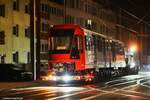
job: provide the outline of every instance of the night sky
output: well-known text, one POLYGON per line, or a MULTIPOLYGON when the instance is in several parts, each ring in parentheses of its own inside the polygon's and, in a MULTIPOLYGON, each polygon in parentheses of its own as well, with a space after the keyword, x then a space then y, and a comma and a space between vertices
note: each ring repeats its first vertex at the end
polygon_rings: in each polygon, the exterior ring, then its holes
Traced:
POLYGON ((126 10, 140 18, 141 18, 149 23, 150 23, 150 0, 111 0, 109 1, 124 9, 126 9, 126 10))

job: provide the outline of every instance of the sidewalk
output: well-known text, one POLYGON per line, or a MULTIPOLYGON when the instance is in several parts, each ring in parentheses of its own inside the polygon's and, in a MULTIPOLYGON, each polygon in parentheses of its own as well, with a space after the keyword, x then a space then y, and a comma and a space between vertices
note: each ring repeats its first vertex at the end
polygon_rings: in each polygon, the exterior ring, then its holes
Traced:
POLYGON ((0 82, 0 90, 9 89, 17 88, 26 87, 39 86, 48 86, 54 83, 51 82, 49 81, 36 80, 36 81, 22 82, 0 82))

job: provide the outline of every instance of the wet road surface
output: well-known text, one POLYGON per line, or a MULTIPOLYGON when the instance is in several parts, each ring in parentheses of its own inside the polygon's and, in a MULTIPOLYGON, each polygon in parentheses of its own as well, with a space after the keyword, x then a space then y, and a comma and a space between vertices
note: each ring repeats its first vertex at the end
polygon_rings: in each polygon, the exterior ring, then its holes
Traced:
POLYGON ((25 87, 13 89, 1 90, 0 93, 0 100, 64 100, 89 100, 150 100, 150 74, 141 74, 137 75, 130 75, 122 77, 117 78, 110 81, 93 84, 83 85, 76 84, 78 85, 72 84, 59 84, 55 85, 50 83, 49 85, 32 87, 25 87))

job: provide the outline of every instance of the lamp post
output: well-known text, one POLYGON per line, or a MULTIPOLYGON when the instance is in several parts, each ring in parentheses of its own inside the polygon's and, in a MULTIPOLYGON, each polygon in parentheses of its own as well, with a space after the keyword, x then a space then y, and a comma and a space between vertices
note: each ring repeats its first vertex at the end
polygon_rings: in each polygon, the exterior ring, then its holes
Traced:
POLYGON ((33 80, 36 80, 36 38, 35 25, 35 21, 36 23, 35 18, 35 0, 30 0, 30 39, 31 37, 30 41, 31 45, 30 44, 31 54, 31 64, 33 76, 33 80))
POLYGON ((30 34, 31 40, 30 38, 31 46, 30 44, 31 54, 31 64, 33 75, 33 80, 37 80, 35 79, 39 78, 40 64, 40 48, 39 50, 40 46, 40 15, 39 17, 40 13, 40 1, 36 2, 36 0, 30 0, 30 25, 31 29, 30 34))

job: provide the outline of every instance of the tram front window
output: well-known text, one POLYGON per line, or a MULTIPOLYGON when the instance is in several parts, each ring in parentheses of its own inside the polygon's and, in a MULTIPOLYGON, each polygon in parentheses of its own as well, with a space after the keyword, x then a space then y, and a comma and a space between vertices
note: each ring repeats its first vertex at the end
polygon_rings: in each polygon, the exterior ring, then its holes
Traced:
POLYGON ((71 51, 71 46, 74 30, 72 29, 59 29, 57 30, 53 30, 51 34, 50 32, 50 51, 48 52, 53 53, 69 53, 70 49, 71 51))

